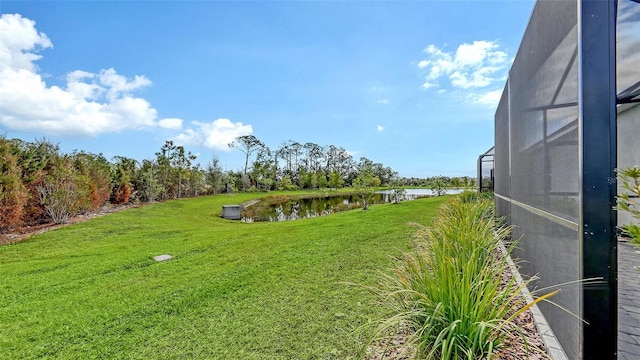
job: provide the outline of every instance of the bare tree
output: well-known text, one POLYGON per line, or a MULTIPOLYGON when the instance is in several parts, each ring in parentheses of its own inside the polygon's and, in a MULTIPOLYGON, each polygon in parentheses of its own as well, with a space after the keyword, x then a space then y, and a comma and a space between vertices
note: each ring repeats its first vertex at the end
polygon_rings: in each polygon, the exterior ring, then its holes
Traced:
POLYGON ((284 142, 276 151, 278 158, 284 160, 285 164, 284 166, 284 170, 285 174, 290 175, 293 173, 292 162, 293 162, 292 157, 292 152, 289 144, 292 141, 289 141, 289 143, 284 142))
POLYGON ((336 171, 337 164, 339 156, 339 151, 337 147, 333 145, 329 145, 325 150, 326 158, 325 170, 329 173, 336 171))
POLYGON ((228 144, 229 148, 236 148, 245 154, 245 164, 243 174, 247 176, 247 171, 248 167, 249 159, 252 154, 265 146, 264 143, 252 135, 244 135, 242 136, 236 137, 234 141, 228 144))
POLYGON ((306 168, 307 172, 315 172, 320 170, 320 165, 324 159, 325 155, 324 149, 320 145, 310 142, 309 142, 304 145, 304 149, 306 150, 306 168))
POLYGON ((294 141, 290 141, 289 146, 291 153, 293 157, 293 173, 298 174, 300 170, 299 160, 300 156, 301 158, 303 145, 299 143, 294 141))
POLYGON ((52 174, 46 176, 41 184, 37 186, 40 201, 46 213, 55 224, 63 224, 67 222, 69 218, 77 214, 79 210, 83 194, 79 190, 74 178, 73 169, 63 165, 52 174))

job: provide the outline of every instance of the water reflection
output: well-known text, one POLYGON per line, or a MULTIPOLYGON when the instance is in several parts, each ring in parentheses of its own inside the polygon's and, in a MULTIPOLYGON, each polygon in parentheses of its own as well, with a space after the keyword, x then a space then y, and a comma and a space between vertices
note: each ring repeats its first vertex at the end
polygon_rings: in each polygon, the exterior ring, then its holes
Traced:
MULTIPOLYGON (((275 196, 263 198, 260 202, 248 207, 241 212, 242 221, 246 222, 277 221, 285 221, 322 216, 338 212, 362 207, 362 200, 359 195, 348 193, 339 194, 298 197, 275 196)), ((399 193, 391 190, 379 191, 373 194, 367 204, 379 204, 410 200, 433 196, 434 192, 429 189, 406 189, 399 193)), ((447 189, 448 194, 460 193, 463 189, 447 189)))

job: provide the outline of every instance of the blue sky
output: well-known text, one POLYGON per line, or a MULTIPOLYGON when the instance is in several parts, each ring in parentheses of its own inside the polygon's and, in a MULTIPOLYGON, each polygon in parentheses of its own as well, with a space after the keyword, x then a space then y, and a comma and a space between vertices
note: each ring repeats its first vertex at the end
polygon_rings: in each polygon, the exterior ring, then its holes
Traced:
POLYGON ((134 1, 3 1, 0 5, 0 133, 30 141, 44 137, 60 144, 62 151, 78 150, 143 159, 151 158, 168 139, 199 155, 198 160, 204 166, 215 153, 226 169, 239 170, 243 164, 242 153, 226 146, 234 137, 251 133, 274 150, 287 140, 345 147, 357 160, 361 155, 397 170, 401 176, 475 175, 477 156, 493 145, 493 114, 508 72, 533 8, 533 0, 475 1, 134 1))

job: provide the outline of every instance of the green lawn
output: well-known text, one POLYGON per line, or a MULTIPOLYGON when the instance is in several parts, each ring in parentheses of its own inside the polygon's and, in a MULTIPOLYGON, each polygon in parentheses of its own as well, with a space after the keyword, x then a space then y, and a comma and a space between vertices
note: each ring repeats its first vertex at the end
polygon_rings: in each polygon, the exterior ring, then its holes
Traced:
POLYGON ((318 218, 278 223, 243 223, 219 218, 222 204, 240 203, 262 195, 238 194, 166 202, 127 210, 49 232, 19 243, 0 247, 0 359, 50 358, 71 359, 109 358, 146 359, 343 359, 353 357, 362 342, 352 330, 379 315, 381 309, 375 306, 373 296, 361 288, 342 284, 348 282, 375 285, 380 271, 390 268, 392 261, 389 256, 407 250, 410 236, 414 230, 407 222, 428 223, 445 197, 422 199, 394 205, 376 205, 367 211, 355 210, 318 218), (175 259, 155 263, 153 256, 170 253, 175 259))

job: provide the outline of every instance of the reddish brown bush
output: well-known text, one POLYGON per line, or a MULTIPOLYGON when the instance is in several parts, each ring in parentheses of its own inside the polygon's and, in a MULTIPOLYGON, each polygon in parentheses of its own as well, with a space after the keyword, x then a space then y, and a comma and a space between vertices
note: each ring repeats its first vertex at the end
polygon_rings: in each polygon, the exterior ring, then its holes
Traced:
POLYGON ((23 216, 28 197, 28 193, 21 181, 19 177, 15 177, 11 174, 2 174, 0 177, 0 231, 9 230, 23 225, 23 216))
POLYGON ((129 184, 127 182, 116 187, 113 192, 113 201, 111 201, 115 204, 125 204, 129 202, 131 194, 131 188, 129 184))
POLYGON ((39 224, 47 221, 45 214, 44 208, 39 199, 39 194, 37 188, 42 182, 41 180, 37 181, 26 184, 26 187, 28 195, 28 199, 25 205, 23 215, 23 225, 28 225, 39 224))
POLYGON ((24 209, 29 195, 21 179, 21 171, 17 163, 17 157, 12 153, 10 144, 3 139, 0 139, 0 231, 22 226, 24 209))

